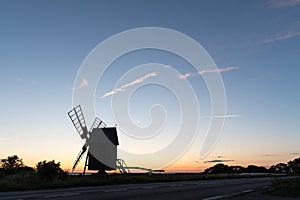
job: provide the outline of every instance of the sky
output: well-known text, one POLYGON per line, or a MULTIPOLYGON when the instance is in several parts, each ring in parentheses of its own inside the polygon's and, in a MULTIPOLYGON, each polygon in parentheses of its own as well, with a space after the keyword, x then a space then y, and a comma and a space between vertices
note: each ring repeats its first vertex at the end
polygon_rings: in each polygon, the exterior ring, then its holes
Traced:
MULTIPOLYGON (((144 84, 160 77, 155 67, 144 67, 144 73, 129 74, 125 80, 121 78, 137 66, 149 63, 159 63, 180 73, 176 80, 179 85, 185 81, 193 88, 201 114, 198 131, 190 147, 172 162, 163 167, 168 171, 202 171, 222 160, 224 164, 245 166, 252 164, 268 167, 279 162, 286 162, 300 156, 299 140, 300 105, 299 82, 300 68, 299 63, 300 45, 300 0, 265 0, 241 1, 235 0, 219 1, 215 0, 187 1, 174 0, 170 1, 147 0, 105 1, 70 1, 66 0, 34 1, 1 0, 0 5, 0 66, 1 70, 0 123, 0 159, 15 154, 24 159, 25 164, 33 166, 40 160, 53 160, 60 161, 64 169, 70 169, 83 143, 68 117, 67 112, 73 108, 73 92, 90 87, 90 80, 80 76, 81 84, 75 84, 76 76, 84 60, 96 46, 111 36, 130 29, 146 27, 158 27, 170 29, 183 33, 201 44, 216 64, 217 69, 213 70, 196 71, 191 64, 182 58, 172 53, 155 49, 147 49, 134 51, 120 57, 111 64, 99 82, 94 97, 95 112, 109 127, 117 124, 120 143, 119 149, 135 154, 151 153, 165 147, 176 137, 175 133, 180 126, 181 114, 180 102, 169 88, 154 84, 144 84), (147 127, 152 121, 149 113, 153 105, 163 105, 165 113, 165 123, 157 138, 152 140, 128 139, 122 128, 122 119, 115 118, 111 103, 112 97, 118 99, 124 90, 128 90, 134 86, 140 86, 128 101, 128 108, 132 122, 140 127, 147 127), (212 116, 209 93, 203 80, 202 74, 221 74, 226 93, 226 116, 212 116), (206 157, 200 157, 200 150, 211 117, 220 117, 226 120, 218 142, 206 157)), ((164 160, 163 156, 153 160, 140 161, 139 159, 122 157, 128 165, 141 165, 145 167, 158 167, 154 163, 164 160)))

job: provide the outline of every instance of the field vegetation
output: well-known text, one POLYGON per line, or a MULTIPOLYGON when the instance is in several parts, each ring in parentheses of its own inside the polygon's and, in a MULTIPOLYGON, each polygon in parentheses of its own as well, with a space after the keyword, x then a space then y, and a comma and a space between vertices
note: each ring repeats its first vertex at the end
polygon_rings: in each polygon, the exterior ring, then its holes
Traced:
MULTIPOLYGON (((38 162, 34 168, 26 166, 18 156, 14 155, 0 160, 0 192, 22 190, 44 189, 87 186, 113 185, 120 184, 146 183, 157 182, 186 181, 192 181, 214 179, 216 179, 268 176, 291 174, 294 175, 299 174, 300 165, 299 164, 300 158, 293 160, 286 164, 281 163, 273 166, 269 169, 252 165, 245 168, 240 166, 229 166, 222 164, 217 164, 207 169, 201 173, 163 173, 148 175, 150 174, 118 174, 118 173, 103 175, 99 175, 95 174, 91 175, 72 175, 60 168, 60 162, 55 162, 55 160, 47 161, 46 160, 38 162)), ((278 182, 274 183, 272 188, 270 188, 269 193, 276 194, 272 191, 299 190, 299 182, 293 182, 296 180, 289 180, 285 182, 278 182), (298 184, 298 188, 294 186, 298 184)))

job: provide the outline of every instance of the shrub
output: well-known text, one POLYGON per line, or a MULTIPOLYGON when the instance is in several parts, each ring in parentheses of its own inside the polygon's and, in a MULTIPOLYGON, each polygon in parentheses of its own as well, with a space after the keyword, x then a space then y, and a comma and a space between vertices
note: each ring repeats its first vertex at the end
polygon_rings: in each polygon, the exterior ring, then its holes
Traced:
POLYGON ((63 171, 60 167, 60 162, 56 163, 55 162, 54 160, 50 161, 43 160, 45 161, 38 162, 38 163, 36 166, 37 170, 37 174, 40 178, 44 180, 49 181, 56 179, 63 179, 67 174, 67 172, 63 171))

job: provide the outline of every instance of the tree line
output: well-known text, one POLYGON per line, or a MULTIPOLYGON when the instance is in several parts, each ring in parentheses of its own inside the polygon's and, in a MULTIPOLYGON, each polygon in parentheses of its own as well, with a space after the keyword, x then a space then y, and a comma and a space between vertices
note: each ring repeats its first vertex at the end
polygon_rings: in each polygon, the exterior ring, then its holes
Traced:
MULTIPOLYGON (((35 176, 39 178, 47 181, 57 179, 64 179, 69 172, 63 170, 60 166, 61 166, 60 162, 55 162, 55 160, 49 161, 44 160, 37 163, 34 168, 25 165, 22 159, 21 159, 16 155, 6 157, 5 159, 0 159, 0 178, 5 176, 14 175, 23 177, 23 178, 35 176)), ((206 174, 230 174, 253 173, 274 173, 283 174, 300 175, 300 158, 297 158, 286 163, 279 163, 274 165, 267 169, 266 167, 251 165, 246 167, 238 166, 230 166, 220 163, 206 169, 203 173, 206 174)))
POLYGON ((220 163, 213 166, 209 168, 205 169, 204 174, 231 174, 252 173, 272 173, 285 174, 296 175, 300 175, 300 158, 296 158, 296 159, 290 161, 286 163, 280 163, 273 165, 269 168, 264 167, 260 166, 250 165, 246 167, 238 166, 230 166, 220 163))
POLYGON ((67 172, 60 168, 60 162, 55 162, 55 160, 50 161, 46 161, 46 160, 38 162, 35 167, 35 168, 30 167, 25 165, 22 159, 21 159, 16 155, 12 155, 14 156, 8 156, 7 158, 3 159, 0 160, 0 178, 3 177, 12 175, 19 176, 23 178, 25 178, 35 176, 39 178, 40 179, 48 181, 50 180, 59 179, 63 179, 67 174, 67 172))

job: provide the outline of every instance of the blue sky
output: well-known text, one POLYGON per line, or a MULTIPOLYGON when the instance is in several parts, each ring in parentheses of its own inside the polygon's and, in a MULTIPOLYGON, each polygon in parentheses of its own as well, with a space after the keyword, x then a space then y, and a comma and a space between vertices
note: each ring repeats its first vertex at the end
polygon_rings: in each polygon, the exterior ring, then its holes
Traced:
MULTIPOLYGON (((72 107, 72 88, 79 67, 90 51, 101 42, 114 34, 134 28, 145 27, 162 27, 176 30, 191 37, 202 45, 214 60, 218 68, 223 69, 234 66, 235 69, 221 73, 225 86, 227 98, 227 113, 237 116, 227 119, 220 141, 208 157, 199 161, 199 140, 178 162, 171 166, 172 169, 200 169, 207 166, 203 160, 215 160, 218 156, 228 160, 235 160, 230 164, 255 164, 268 166, 277 162, 285 162, 300 155, 299 142, 300 101, 298 76, 300 75, 299 61, 300 45, 300 1, 296 0, 237 1, 233 0, 223 1, 100 1, 22 1, 9 0, 0 2, 0 44, 1 88, 0 106, 1 110, 0 147, 0 157, 16 154, 23 158, 26 163, 32 165, 43 159, 55 159, 61 161, 64 167, 69 169, 82 144, 66 114, 72 107)), ((171 65, 182 74, 190 72, 192 66, 174 55, 162 51, 149 50, 147 51, 133 52, 121 58, 114 63, 103 82, 97 89, 95 103, 97 114, 110 125, 115 124, 109 105, 109 97, 102 100, 99 97, 113 89, 117 80, 127 71, 139 64, 155 62, 171 65)), ((150 122, 142 108, 158 102, 166 105, 172 115, 177 116, 172 106, 176 104, 172 96, 165 95, 163 89, 156 86, 149 87, 150 97, 145 97, 143 93, 137 92, 130 105, 135 122, 146 125, 150 122)), ((197 97, 201 99, 200 106, 204 115, 209 115, 209 102, 205 86, 199 77, 191 77, 187 79, 196 91, 197 97)), ((170 117, 170 131, 178 118, 170 117)), ((138 151, 141 147, 137 144, 130 151, 138 151)))

